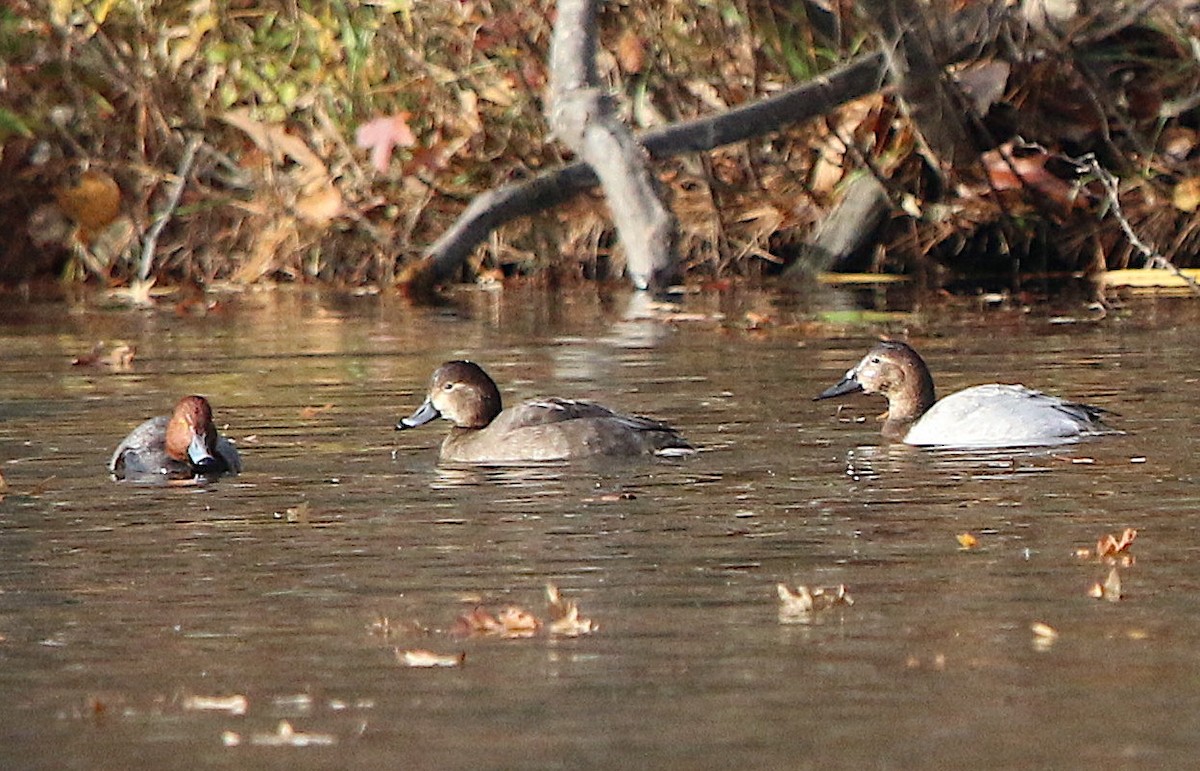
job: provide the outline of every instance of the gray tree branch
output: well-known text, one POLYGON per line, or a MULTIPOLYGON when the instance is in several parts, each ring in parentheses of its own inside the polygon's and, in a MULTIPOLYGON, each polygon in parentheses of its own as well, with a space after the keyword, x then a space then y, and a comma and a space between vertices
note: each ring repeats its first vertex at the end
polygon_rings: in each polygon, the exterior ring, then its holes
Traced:
POLYGON ((678 277, 674 247, 677 227, 673 214, 663 202, 647 162, 647 154, 617 116, 610 98, 601 91, 595 67, 596 36, 594 0, 559 0, 551 48, 550 96, 546 118, 556 136, 592 169, 598 176, 625 252, 627 273, 638 289, 663 288, 678 277))
MULTIPOLYGON (((830 72, 771 97, 712 116, 674 124, 641 134, 640 141, 653 159, 662 159, 688 152, 702 152, 772 132, 790 124, 802 122, 827 113, 839 106, 880 89, 887 77, 884 56, 878 52, 861 56, 830 72)), ((555 170, 544 172, 526 181, 508 184, 486 191, 472 200, 450 229, 428 248, 423 257, 408 274, 408 282, 421 286, 431 286, 450 280, 476 247, 495 229, 518 217, 532 215, 559 204, 599 183, 598 178, 584 162, 575 162, 555 170)))

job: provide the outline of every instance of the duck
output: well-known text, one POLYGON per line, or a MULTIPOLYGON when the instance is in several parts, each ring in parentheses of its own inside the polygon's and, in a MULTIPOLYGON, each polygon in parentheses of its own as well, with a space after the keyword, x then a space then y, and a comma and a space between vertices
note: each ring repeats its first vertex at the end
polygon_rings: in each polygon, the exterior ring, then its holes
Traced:
POLYGON ((915 446, 976 448, 994 448, 1055 445, 1074 442, 1087 436, 1114 432, 1101 421, 1107 411, 1093 406, 1073 402, 1019 385, 989 384, 970 387, 937 401, 933 380, 926 363, 914 349, 904 342, 889 340, 876 344, 856 366, 847 371, 841 380, 815 397, 820 400, 857 392, 882 394, 888 400, 888 410, 883 416, 882 435, 889 440, 915 446))
POLYGON ((673 427, 654 419, 621 413, 591 401, 556 398, 531 399, 503 410, 500 392, 492 378, 478 365, 470 361, 456 360, 442 363, 432 375, 425 400, 410 416, 400 419, 395 427, 398 431, 419 427, 441 417, 453 423, 440 448, 440 461, 467 464, 498 464, 569 460, 596 456, 687 455, 695 450, 673 427))
POLYGON ((213 420, 212 408, 205 396, 189 395, 178 400, 171 414, 148 419, 131 431, 120 443, 110 459, 108 468, 114 479, 138 478, 142 479, 162 477, 177 479, 214 476, 226 473, 237 474, 242 470, 241 458, 235 446, 219 434, 213 420))

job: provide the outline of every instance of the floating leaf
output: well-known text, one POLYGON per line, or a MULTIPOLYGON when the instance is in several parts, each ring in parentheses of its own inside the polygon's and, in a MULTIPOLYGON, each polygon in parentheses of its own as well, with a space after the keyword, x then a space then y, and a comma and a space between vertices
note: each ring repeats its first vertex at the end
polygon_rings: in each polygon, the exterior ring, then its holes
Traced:
POLYGON ((580 618, 577 604, 573 601, 565 600, 555 585, 547 583, 546 592, 551 620, 547 628, 552 635, 575 637, 592 633, 597 627, 590 619, 580 618))
POLYGON ((1107 534, 1099 539, 1096 548, 1097 557, 1112 557, 1128 551, 1137 536, 1137 529, 1127 528, 1118 535, 1107 534))
POLYGON ((131 366, 136 354, 136 348, 126 343, 119 343, 110 352, 105 353, 106 344, 98 341, 89 353, 77 356, 72 361, 72 366, 105 366, 122 371, 127 371, 131 366))
POLYGON ((958 542, 961 550, 971 550, 977 548, 979 544, 978 539, 971 533, 956 534, 956 539, 958 542))
POLYGON ((173 290, 168 289, 154 290, 155 278, 144 281, 135 279, 126 287, 121 287, 108 290, 108 296, 115 300, 127 302, 140 307, 153 307, 155 295, 168 293, 173 290))
POLYGON ((530 637, 537 634, 543 624, 537 617, 525 609, 515 606, 508 606, 500 611, 495 618, 499 623, 502 636, 509 637, 530 637))
POLYGON ((454 654, 438 654, 428 650, 419 649, 396 651, 397 659, 406 666, 414 668, 447 668, 461 666, 465 660, 465 652, 454 654))
POLYGON ((282 515, 276 514, 277 518, 281 518, 290 523, 308 524, 311 511, 311 507, 310 502, 306 501, 296 506, 287 508, 282 515))
POLYGON ((461 636, 499 636, 509 638, 522 638, 534 636, 540 630, 541 622, 529 612, 516 606, 509 606, 494 615, 482 607, 477 607, 458 618, 451 633, 461 636))
POLYGON ((833 587, 816 587, 810 590, 808 586, 798 585, 794 591, 785 584, 780 583, 775 586, 781 603, 779 610, 779 620, 784 623, 807 623, 814 615, 839 605, 849 606, 854 602, 843 583, 833 587))
POLYGON ((593 633, 598 627, 592 620, 580 617, 576 603, 564 599, 555 585, 547 584, 546 588, 549 622, 545 623, 532 613, 518 606, 508 606, 494 614, 481 606, 477 606, 457 619, 451 630, 452 634, 459 636, 497 636, 507 638, 527 638, 535 636, 544 628, 552 635, 573 637, 593 633))

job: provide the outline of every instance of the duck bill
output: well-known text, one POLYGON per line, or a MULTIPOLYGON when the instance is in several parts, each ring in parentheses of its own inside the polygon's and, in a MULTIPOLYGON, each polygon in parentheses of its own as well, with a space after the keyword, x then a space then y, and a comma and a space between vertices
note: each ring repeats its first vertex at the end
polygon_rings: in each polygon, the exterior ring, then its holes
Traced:
POLYGON ((413 428, 423 425, 440 417, 440 411, 435 407, 430 399, 426 399, 422 405, 410 416, 399 420, 395 426, 396 430, 401 430, 413 428))
POLYGON ((193 467, 199 472, 203 473, 216 467, 217 461, 207 447, 205 441, 205 437, 201 434, 194 434, 189 444, 187 452, 188 458, 193 467))
POLYGON ((841 381, 823 391, 813 399, 820 400, 863 391, 863 387, 851 373, 848 373, 841 381))

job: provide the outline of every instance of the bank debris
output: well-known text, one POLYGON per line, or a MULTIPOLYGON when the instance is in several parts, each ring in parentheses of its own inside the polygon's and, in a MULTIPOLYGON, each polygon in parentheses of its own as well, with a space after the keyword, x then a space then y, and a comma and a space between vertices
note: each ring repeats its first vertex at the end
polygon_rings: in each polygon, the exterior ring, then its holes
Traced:
MULTIPOLYGON (((957 274, 1074 271, 1196 264, 1200 234, 1200 68, 1197 64, 1200 12, 1187 0, 1097 3, 904 3, 708 4, 632 1, 600 6, 598 75, 648 149, 680 223, 678 251, 688 275, 699 279, 775 274, 818 253, 838 258, 837 270, 916 274, 947 285, 957 274), (930 151, 930 127, 912 119, 914 95, 869 49, 911 56, 914 48, 878 35, 873 5, 885 6, 932 39, 936 82, 956 98, 943 123, 964 121, 958 140, 968 150, 946 165, 930 151), (763 128, 759 135, 695 152, 696 140, 654 150, 654 137, 690 121, 726 118, 739 107, 757 111, 733 122, 763 128), (822 94, 818 119, 761 121, 770 100, 807 83, 822 86, 849 69, 869 87, 822 94), (869 235, 843 252, 817 236, 859 189, 877 209, 869 235)), ((50 275, 115 288, 320 280, 357 286, 394 284, 460 218, 473 197, 568 168, 565 147, 547 135, 543 114, 554 0, 402 4, 398 13, 375 3, 269 9, 227 3, 14 2, 0 17, 0 41, 11 54, 0 113, 0 229, 0 283, 50 275)), ((607 212, 595 195, 577 195, 528 216, 490 223, 454 278, 547 274, 552 281, 610 275, 621 265, 607 212)))

